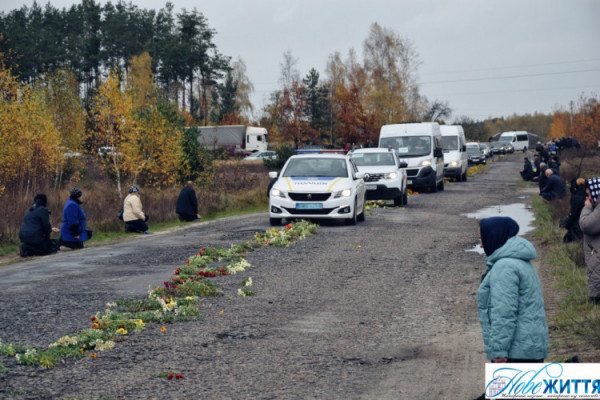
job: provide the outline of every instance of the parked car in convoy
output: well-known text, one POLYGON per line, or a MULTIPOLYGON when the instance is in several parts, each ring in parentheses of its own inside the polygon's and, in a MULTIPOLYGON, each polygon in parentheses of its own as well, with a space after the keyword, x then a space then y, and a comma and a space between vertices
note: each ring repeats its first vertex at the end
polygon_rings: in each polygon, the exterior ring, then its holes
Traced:
POLYGON ((408 164, 404 161, 400 160, 397 152, 391 149, 377 148, 371 148, 367 149, 360 149, 352 151, 349 154, 360 172, 365 173, 364 178, 366 189, 366 200, 394 200, 394 206, 401 206, 406 205, 408 200, 407 187, 407 179, 406 168, 408 164))
POLYGON ((486 158, 490 158, 493 156, 490 145, 488 142, 480 142, 480 147, 483 153, 486 157, 486 158))
POLYGON ((245 157, 244 160, 252 160, 271 159, 276 159, 278 154, 274 151, 257 151, 259 152, 255 152, 250 155, 245 157))
POLYGON ((344 220, 348 224, 354 225, 358 221, 364 221, 366 215, 365 210, 365 202, 366 192, 364 179, 364 173, 360 172, 354 162, 348 155, 329 153, 310 153, 291 156, 283 167, 279 176, 277 172, 269 172, 269 178, 276 179, 269 193, 269 216, 271 226, 280 225, 283 219, 309 218, 322 219, 333 219, 344 220))
POLYGON ((466 151, 466 141, 463 128, 459 125, 441 125, 440 128, 443 139, 444 177, 453 177, 457 181, 466 181, 467 179, 468 157, 466 151))
POLYGON ((513 153, 515 149, 516 150, 525 152, 528 150, 530 141, 528 132, 524 131, 513 131, 509 132, 502 132, 498 140, 498 141, 503 142, 507 142, 513 147, 513 153))
POLYGON ((491 142, 490 144, 493 154, 506 154, 506 143, 500 142, 491 142))
POLYGON ((468 162, 470 164, 486 164, 486 158, 481 149, 479 143, 471 142, 466 144, 467 148, 468 162))
POLYGON ((408 123, 383 125, 380 130, 379 148, 391 148, 397 151, 400 157, 408 163, 407 174, 407 186, 412 189, 428 188, 431 192, 444 191, 444 169, 443 140, 439 124, 434 122, 423 122, 421 123, 408 123))

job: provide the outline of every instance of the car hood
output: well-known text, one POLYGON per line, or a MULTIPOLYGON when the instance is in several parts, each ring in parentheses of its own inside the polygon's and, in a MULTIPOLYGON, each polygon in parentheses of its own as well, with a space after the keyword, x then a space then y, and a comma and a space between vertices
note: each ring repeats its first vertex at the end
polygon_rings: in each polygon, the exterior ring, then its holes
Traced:
POLYGON ((391 166, 357 166, 358 170, 365 173, 372 174, 378 174, 389 173, 398 171, 397 167, 391 166))
POLYGON ((280 190, 288 192, 328 192, 345 189, 351 187, 351 178, 341 177, 280 177, 274 186, 275 187, 280 190))

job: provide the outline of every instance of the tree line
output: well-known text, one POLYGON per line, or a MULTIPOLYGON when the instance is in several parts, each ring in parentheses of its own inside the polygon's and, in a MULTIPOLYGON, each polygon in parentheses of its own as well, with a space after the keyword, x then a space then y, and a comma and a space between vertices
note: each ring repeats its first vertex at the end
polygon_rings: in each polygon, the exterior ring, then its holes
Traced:
POLYGON ((24 6, 6 13, 0 13, 0 31, 2 35, 0 50, 8 57, 6 61, 22 82, 33 83, 49 72, 59 69, 71 69, 80 84, 86 104, 92 99, 103 80, 111 70, 125 78, 130 69, 132 58, 146 52, 150 55, 156 84, 165 93, 166 97, 191 114, 202 124, 208 124, 213 94, 227 89, 219 83, 220 79, 234 73, 231 58, 220 54, 213 40, 216 32, 210 28, 205 17, 196 10, 175 13, 171 2, 158 11, 139 8, 131 3, 119 1, 114 4, 109 1, 104 6, 93 0, 83 0, 69 8, 58 9, 47 3, 43 8, 35 1, 31 7, 24 6))

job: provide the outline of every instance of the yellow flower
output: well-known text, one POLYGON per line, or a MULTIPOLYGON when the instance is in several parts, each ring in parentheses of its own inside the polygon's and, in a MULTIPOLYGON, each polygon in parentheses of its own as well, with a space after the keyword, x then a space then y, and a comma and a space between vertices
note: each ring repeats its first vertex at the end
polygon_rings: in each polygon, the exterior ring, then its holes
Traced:
POLYGON ((168 329, 164 326, 162 326, 160 330, 162 332, 164 332, 168 329))
POLYGON ((127 330, 124 329, 124 328, 120 328, 115 332, 119 334, 126 335, 128 333, 127 330))
POLYGON ((224 311, 222 310, 218 313, 221 315, 223 315, 224 311))

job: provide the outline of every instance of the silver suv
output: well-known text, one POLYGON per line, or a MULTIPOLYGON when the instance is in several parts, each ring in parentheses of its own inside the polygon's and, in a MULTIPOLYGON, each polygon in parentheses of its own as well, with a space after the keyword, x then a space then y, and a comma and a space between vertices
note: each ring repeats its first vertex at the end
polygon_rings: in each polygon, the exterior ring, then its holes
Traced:
POLYGON ((359 171, 364 173, 364 179, 366 187, 366 200, 394 200, 394 206, 402 206, 407 204, 408 197, 407 192, 407 176, 406 171, 407 163, 400 160, 396 151, 392 149, 380 148, 357 149, 349 153, 359 171))

